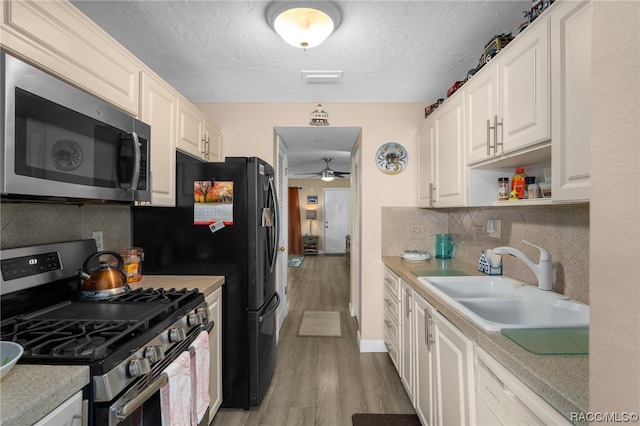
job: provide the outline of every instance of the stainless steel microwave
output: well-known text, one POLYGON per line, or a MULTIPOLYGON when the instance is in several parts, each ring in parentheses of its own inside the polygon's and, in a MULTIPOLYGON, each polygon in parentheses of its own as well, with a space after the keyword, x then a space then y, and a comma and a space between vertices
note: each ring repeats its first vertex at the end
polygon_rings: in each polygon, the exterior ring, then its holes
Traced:
POLYGON ((4 198, 102 200, 126 202, 137 201, 150 201, 150 127, 121 110, 6 53, 0 53, 3 113, 0 117, 3 142, 0 158, 3 167, 0 176, 0 190, 4 198))

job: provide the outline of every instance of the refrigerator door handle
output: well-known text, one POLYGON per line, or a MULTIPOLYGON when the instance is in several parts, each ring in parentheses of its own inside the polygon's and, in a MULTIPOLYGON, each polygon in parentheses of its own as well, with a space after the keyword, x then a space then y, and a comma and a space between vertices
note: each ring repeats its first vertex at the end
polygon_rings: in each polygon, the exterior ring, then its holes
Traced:
MULTIPOLYGON (((269 309, 265 312, 261 312, 261 313, 258 318, 259 322, 263 322, 265 318, 271 315, 278 307, 280 303, 280 299, 278 294, 276 291, 273 296, 271 300, 276 299, 276 301, 275 306, 274 306, 270 309, 269 309)), ((270 303, 268 303, 266 307, 264 309, 266 310, 268 307, 270 303)))
POLYGON ((279 237, 280 231, 279 214, 277 198, 273 182, 273 176, 269 176, 269 186, 271 197, 272 195, 274 210, 274 224, 275 228, 274 239, 272 246, 273 247, 270 268, 270 272, 273 273, 275 267, 278 248, 279 237))

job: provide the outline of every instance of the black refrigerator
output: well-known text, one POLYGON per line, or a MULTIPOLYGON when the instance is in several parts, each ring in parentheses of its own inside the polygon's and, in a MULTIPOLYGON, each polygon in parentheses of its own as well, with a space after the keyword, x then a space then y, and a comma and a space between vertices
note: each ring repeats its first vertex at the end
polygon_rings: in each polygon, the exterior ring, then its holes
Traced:
POLYGON ((275 368, 276 356, 276 310, 280 302, 275 286, 275 266, 278 250, 278 207, 273 166, 256 157, 231 157, 220 163, 205 163, 178 151, 176 165, 176 207, 159 207, 137 206, 133 208, 133 225, 134 245, 144 249, 143 273, 159 275, 216 275, 226 277, 222 290, 222 368, 223 396, 222 407, 248 409, 253 405, 259 405, 269 385, 275 368))

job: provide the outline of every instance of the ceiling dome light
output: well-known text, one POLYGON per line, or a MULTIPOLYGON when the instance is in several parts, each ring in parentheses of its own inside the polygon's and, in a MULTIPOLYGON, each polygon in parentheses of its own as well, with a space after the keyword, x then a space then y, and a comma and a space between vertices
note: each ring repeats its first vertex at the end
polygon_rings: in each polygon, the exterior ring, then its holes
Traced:
POLYGON ((334 172, 331 170, 325 170, 322 172, 321 179, 321 180, 326 181, 333 181, 335 178, 334 172))
POLYGON ((327 0, 320 1, 275 1, 267 8, 267 19, 272 28, 290 45, 304 49, 318 46, 337 28, 340 22, 340 12, 336 5, 327 0))

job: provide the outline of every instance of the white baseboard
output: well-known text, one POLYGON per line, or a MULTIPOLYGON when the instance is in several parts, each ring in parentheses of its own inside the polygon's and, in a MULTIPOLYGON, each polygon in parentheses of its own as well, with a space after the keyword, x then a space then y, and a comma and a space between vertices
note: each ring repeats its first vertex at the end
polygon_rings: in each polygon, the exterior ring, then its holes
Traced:
POLYGON ((359 345, 360 351, 361 353, 370 352, 388 352, 387 348, 383 340, 360 340, 360 335, 358 335, 359 345))
POLYGON ((350 315, 351 317, 355 317, 355 313, 354 308, 351 302, 349 304, 349 309, 350 315))

